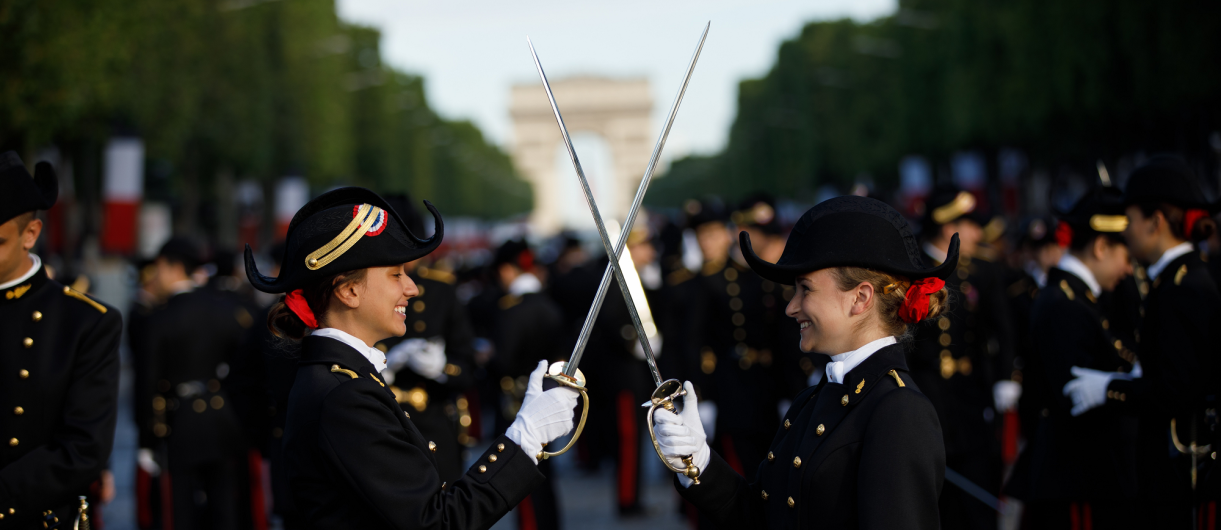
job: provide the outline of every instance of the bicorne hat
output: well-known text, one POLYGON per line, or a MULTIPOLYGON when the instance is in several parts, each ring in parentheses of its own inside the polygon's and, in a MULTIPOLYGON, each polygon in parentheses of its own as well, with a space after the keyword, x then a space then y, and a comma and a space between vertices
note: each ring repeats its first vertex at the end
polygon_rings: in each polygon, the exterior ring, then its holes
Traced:
POLYGON ((1117 234, 1125 230, 1129 220, 1125 213, 1124 198, 1123 194, 1115 188, 1107 186, 1099 186, 1092 189, 1079 199, 1069 211, 1057 214, 1061 221, 1068 224, 1074 233, 1095 235, 1102 234, 1117 234))
POLYGON ((741 232, 740 239, 743 254, 751 268, 763 277, 781 284, 794 284, 797 276, 829 267, 860 267, 886 272, 913 280, 935 277, 943 280, 951 275, 958 263, 959 241, 957 234, 952 237, 945 262, 933 267, 926 266, 921 254, 921 248, 912 232, 908 222, 899 212, 884 202, 871 198, 855 196, 842 196, 827 200, 808 210, 795 224, 779 260, 775 264, 762 260, 753 250, 748 232, 741 232))
POLYGON ((5 190, 0 196, 0 223, 6 222, 21 214, 37 210, 48 210, 56 202, 58 194, 58 185, 56 175, 50 163, 40 161, 35 167, 35 172, 32 177, 15 151, 0 152, 0 189, 5 190))
POLYGON ((740 203, 739 209, 731 214, 731 219, 735 225, 741 228, 750 227, 757 227, 765 233, 776 235, 782 233, 781 224, 776 211, 776 204, 774 198, 768 193, 757 193, 750 196, 740 203))
POLYGON ((979 207, 976 197, 970 192, 954 186, 947 185, 935 187, 925 202, 925 209, 922 221, 922 226, 925 231, 931 231, 942 225, 950 223, 962 218, 970 219, 983 227, 990 221, 979 207))
POLYGON ((1158 202, 1163 202, 1186 209, 1212 209, 1213 205, 1209 204, 1191 167, 1180 157, 1163 154, 1154 156, 1133 171, 1128 180, 1123 199, 1124 205, 1158 202))
POLYGON ((250 246, 245 248, 245 268, 251 284, 262 292, 283 293, 298 289, 331 275, 364 268, 396 265, 415 260, 428 254, 438 247, 443 238, 443 221, 435 207, 427 201, 423 202, 434 218, 435 232, 431 238, 423 239, 411 232, 397 213, 376 193, 360 187, 347 187, 330 191, 309 202, 297 212, 289 224, 280 276, 273 278, 262 275, 257 269, 250 246))

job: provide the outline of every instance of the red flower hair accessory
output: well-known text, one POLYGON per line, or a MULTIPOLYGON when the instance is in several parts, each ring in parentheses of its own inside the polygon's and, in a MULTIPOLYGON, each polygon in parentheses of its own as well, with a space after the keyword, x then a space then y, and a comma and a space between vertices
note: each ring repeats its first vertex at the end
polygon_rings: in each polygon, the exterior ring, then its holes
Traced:
POLYGON ((291 311, 299 317, 308 328, 317 330, 318 326, 315 316, 304 298, 302 289, 297 289, 288 293, 285 298, 285 303, 291 311))
POLYGON ((1073 231, 1071 226, 1067 223, 1063 221, 1059 221, 1055 233, 1055 237, 1058 245, 1063 248, 1070 248, 1073 236, 1073 231))
POLYGON ((930 296, 944 288, 945 282, 939 278, 933 277, 928 277, 912 283, 905 293, 905 300, 898 310, 898 314, 903 321, 910 324, 916 323, 922 320, 928 315, 931 303, 930 296))
POLYGON ((1195 224, 1198 221, 1209 216, 1207 211, 1202 209, 1189 209, 1185 211, 1184 220, 1184 237, 1191 240, 1191 234, 1195 224))

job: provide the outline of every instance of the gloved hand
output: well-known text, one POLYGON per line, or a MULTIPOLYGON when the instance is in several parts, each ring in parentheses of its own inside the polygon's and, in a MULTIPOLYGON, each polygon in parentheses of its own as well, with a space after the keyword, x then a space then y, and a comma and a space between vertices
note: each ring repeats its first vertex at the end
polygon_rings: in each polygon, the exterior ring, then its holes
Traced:
POLYGON ((1071 367, 1071 372, 1076 378, 1068 382, 1063 388, 1063 395, 1071 397, 1073 404, 1071 411, 1072 416, 1078 416, 1105 403, 1106 399, 1106 389, 1110 382, 1117 374, 1112 372, 1105 372, 1093 369, 1077 367, 1071 367))
POLYGON ((137 455, 137 463, 138 467, 149 475, 153 477, 159 476, 161 470, 159 465, 155 461, 152 450, 147 448, 139 448, 137 455))
POLYGON ((993 388, 994 398, 994 402, 997 412, 1004 413, 1014 409, 1016 406, 1022 394, 1022 388, 1020 384, 1011 380, 1003 380, 995 383, 993 388))
POLYGON ((387 371, 393 373, 405 366, 420 375, 443 383, 447 377, 444 372, 447 360, 445 353, 445 341, 440 338, 429 339, 413 338, 402 341, 387 352, 387 371))
POLYGON ((580 392, 569 387, 561 386, 543 392, 542 381, 549 365, 544 359, 529 376, 527 388, 521 407, 515 419, 506 432, 506 437, 518 444, 529 457, 537 463, 537 455, 544 445, 553 441, 573 430, 575 409, 580 392))
MULTIPOLYGON (((699 404, 692 385, 689 381, 684 383, 687 394, 684 398, 685 403, 680 415, 658 407, 654 414, 654 429, 658 444, 668 463, 676 469, 685 469, 686 464, 681 461, 683 456, 693 456, 693 464, 704 471, 710 460, 710 451, 701 421, 699 404)), ((677 478, 685 487, 689 487, 693 480, 680 473, 677 478)))

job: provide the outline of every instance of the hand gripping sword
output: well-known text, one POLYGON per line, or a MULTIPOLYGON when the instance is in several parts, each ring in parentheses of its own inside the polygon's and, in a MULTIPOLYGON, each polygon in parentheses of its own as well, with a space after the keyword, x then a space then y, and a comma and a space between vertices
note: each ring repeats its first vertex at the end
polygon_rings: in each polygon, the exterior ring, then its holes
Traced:
POLYGON ((685 474, 698 482, 699 468, 693 465, 690 454, 682 459, 687 468, 678 469, 668 464, 657 443, 653 427, 653 414, 658 406, 674 411, 679 410, 681 403, 676 404, 673 400, 686 394, 678 380, 663 380, 657 366, 655 357, 620 264, 620 258, 676 115, 702 49, 710 26, 708 22, 690 60, 685 77, 668 115, 667 120, 653 151, 617 241, 611 241, 584 172, 575 151, 555 98, 532 43, 527 39, 535 65, 543 84, 567 150, 572 161, 609 261, 571 357, 567 363, 557 362, 550 366, 548 376, 558 383, 581 391, 586 399, 581 421, 569 443, 556 453, 539 452, 539 460, 565 453, 573 445, 583 429, 588 407, 584 377, 577 368, 599 313, 613 273, 623 295, 651 373, 657 387, 651 398, 652 405, 647 415, 649 431, 656 451, 666 466, 675 472, 685 474))

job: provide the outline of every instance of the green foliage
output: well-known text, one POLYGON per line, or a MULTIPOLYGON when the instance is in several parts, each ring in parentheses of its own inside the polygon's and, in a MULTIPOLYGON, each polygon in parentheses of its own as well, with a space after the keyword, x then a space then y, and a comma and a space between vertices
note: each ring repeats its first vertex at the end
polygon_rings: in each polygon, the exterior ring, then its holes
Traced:
POLYGON ((317 191, 340 184, 364 185, 383 192, 404 191, 433 200, 444 213, 496 218, 528 211, 532 205, 528 185, 517 176, 506 154, 487 142, 470 123, 441 120, 428 106, 421 79, 382 64, 377 30, 346 24, 337 18, 333 0, 182 0, 168 3, 160 0, 0 0, 0 146, 28 152, 48 144, 101 146, 115 132, 134 131, 144 139, 149 160, 168 171, 170 196, 180 200, 206 189, 219 172, 269 182, 286 175, 304 175, 317 191))
POLYGON ((737 113, 725 151, 712 156, 696 156, 674 162, 669 173, 652 187, 650 204, 672 206, 693 195, 712 193, 734 198, 757 189, 808 201, 823 184, 847 185, 864 175, 884 186, 897 183, 897 162, 907 154, 921 154, 943 164, 956 149, 977 149, 989 153, 1006 146, 1024 149, 1035 165, 1088 164, 1139 151, 1173 150, 1193 157, 1207 153, 1207 135, 1221 127, 1221 70, 1221 4, 1200 0, 1173 2, 1092 2, 1084 0, 1035 0, 1020 2, 982 2, 967 0, 902 0, 897 14, 867 23, 844 20, 810 23, 797 38, 781 44, 773 69, 763 78, 741 82, 737 113))

